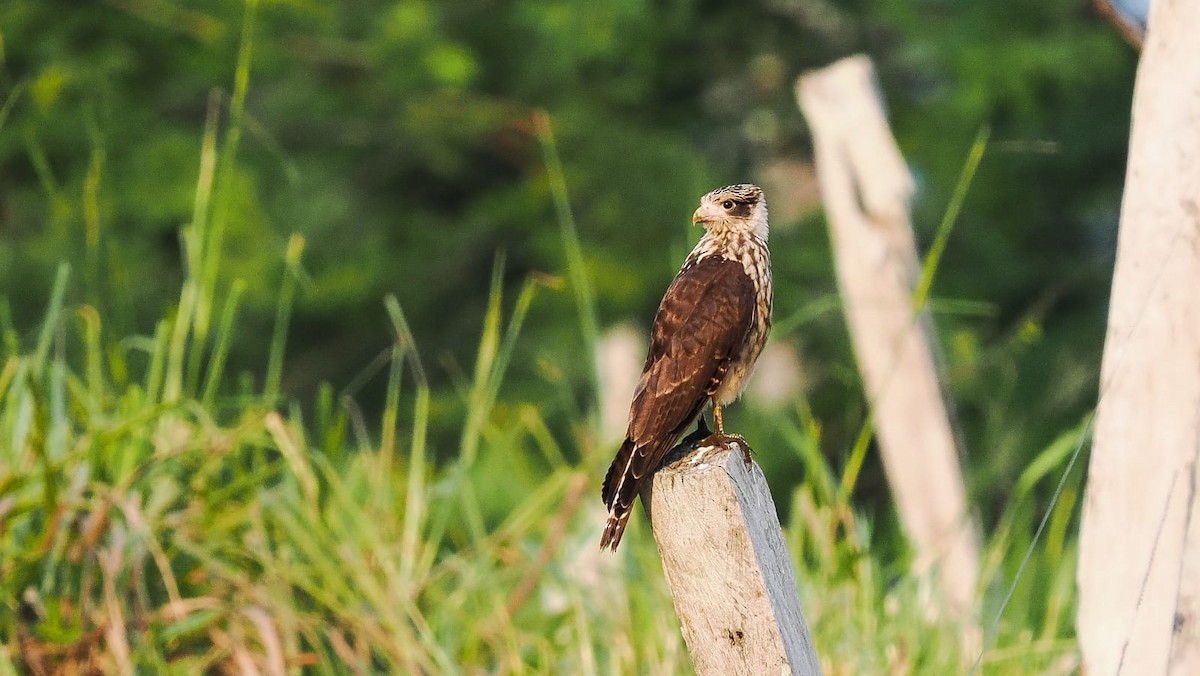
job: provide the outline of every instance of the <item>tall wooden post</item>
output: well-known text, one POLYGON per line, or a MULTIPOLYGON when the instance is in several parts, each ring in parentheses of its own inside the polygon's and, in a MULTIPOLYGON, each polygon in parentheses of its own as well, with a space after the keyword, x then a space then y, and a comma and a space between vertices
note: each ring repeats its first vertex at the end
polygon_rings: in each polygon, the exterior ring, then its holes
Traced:
POLYGON ((913 189, 912 180, 888 126, 869 58, 856 56, 800 77, 797 87, 798 100, 813 134, 818 178, 830 228, 839 285, 854 348, 875 421, 882 458, 903 526, 918 552, 918 572, 935 570, 947 607, 966 620, 974 614, 979 563, 978 534, 967 509, 966 494, 956 443, 935 362, 927 313, 913 314, 913 289, 919 267, 907 205, 913 189))
POLYGON ((1200 4, 1194 0, 1154 0, 1135 89, 1130 147, 1092 453, 1083 516, 1078 569, 1079 597, 1077 628, 1086 672, 1091 676, 1200 673, 1200 495, 1197 457, 1200 453, 1200 59, 1195 40, 1200 31, 1200 4))

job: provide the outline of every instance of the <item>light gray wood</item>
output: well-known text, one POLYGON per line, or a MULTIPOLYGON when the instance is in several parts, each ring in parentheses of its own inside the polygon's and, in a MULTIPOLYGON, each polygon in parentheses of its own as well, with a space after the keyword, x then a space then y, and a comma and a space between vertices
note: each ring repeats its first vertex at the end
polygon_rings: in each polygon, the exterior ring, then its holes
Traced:
POLYGON ((1200 33, 1200 4, 1192 0, 1155 0, 1152 9, 1134 94, 1130 148, 1100 386, 1100 396, 1082 520, 1078 572, 1079 596, 1077 627, 1084 667, 1088 674, 1200 674, 1200 502, 1197 493, 1197 457, 1200 452, 1200 65, 1195 36, 1200 33))
POLYGON ((819 661, 799 603, 794 571, 765 477, 756 463, 747 466, 736 443, 732 450, 704 448, 659 470, 643 497, 693 665, 699 675, 821 674, 819 661))
MULTIPOLYGON (((818 178, 829 224, 839 287, 857 361, 873 413, 882 459, 903 526, 918 554, 915 564, 917 575, 935 575, 946 607, 966 622, 976 613, 979 549, 977 527, 969 516, 958 448, 940 381, 928 312, 914 313, 912 289, 920 268, 907 207, 914 184, 888 125, 870 59, 858 55, 802 76, 797 83, 797 100, 812 130, 818 178)), ((931 600, 931 613, 944 606, 931 600)))

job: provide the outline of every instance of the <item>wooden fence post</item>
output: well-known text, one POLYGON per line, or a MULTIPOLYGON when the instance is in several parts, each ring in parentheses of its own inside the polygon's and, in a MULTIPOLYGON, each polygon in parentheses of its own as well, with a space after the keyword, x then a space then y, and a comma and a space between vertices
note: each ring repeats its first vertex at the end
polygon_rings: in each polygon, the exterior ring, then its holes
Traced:
POLYGON ((1200 64, 1195 45, 1200 26, 1200 4, 1193 0, 1154 0, 1135 87, 1130 146, 1096 422, 1081 529, 1078 570, 1079 600, 1077 627, 1085 672, 1089 674, 1200 674, 1200 370, 1200 64))
POLYGON ((913 288, 919 268, 907 203, 913 189, 912 179, 889 129, 869 58, 857 55, 800 77, 797 84, 797 100, 812 130, 818 178, 829 224, 840 290, 855 352, 874 417, 882 458, 902 523, 918 553, 917 572, 936 571, 947 607, 964 620, 974 615, 979 562, 978 532, 967 510, 966 493, 955 440, 934 357, 927 312, 914 317, 913 288))
POLYGON ((818 658, 799 603, 794 572, 766 480, 756 462, 747 467, 735 443, 733 449, 702 448, 658 470, 643 497, 694 668, 699 676, 740 674, 753 675, 789 673, 808 676, 821 674, 818 658))

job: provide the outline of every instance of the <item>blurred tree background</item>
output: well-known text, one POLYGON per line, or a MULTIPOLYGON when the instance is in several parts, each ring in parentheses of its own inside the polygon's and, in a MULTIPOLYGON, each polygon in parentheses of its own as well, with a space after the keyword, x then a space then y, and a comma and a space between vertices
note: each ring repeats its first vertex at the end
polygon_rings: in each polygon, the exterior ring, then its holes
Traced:
MULTIPOLYGON (((0 17, 0 291, 8 302, 8 321, 26 339, 33 337, 60 260, 76 265, 67 297, 102 308, 110 350, 128 349, 117 338, 151 334, 184 275, 178 228, 192 219, 202 134, 210 105, 228 122, 243 30, 254 36, 242 136, 228 185, 219 295, 237 278, 248 285, 232 355, 231 378, 264 362, 289 236, 305 237, 305 273, 289 336, 284 392, 306 403, 322 381, 355 396, 369 416, 379 414, 387 380, 370 369, 392 343, 381 298, 394 292, 407 313, 434 386, 431 448, 452 450, 466 405, 456 385, 471 370, 498 251, 508 290, 533 275, 544 276, 501 395, 502 407, 531 401, 564 436, 589 408, 586 344, 579 334, 552 187, 534 123, 540 110, 551 119, 601 326, 627 321, 647 327, 662 292, 698 233, 688 221, 700 194, 726 182, 761 181, 771 199, 779 340, 797 348, 804 378, 798 397, 824 429, 824 451, 837 462, 856 436, 866 411, 836 298, 826 235, 814 193, 808 132, 793 100, 796 75, 858 51, 874 57, 900 144, 918 181, 913 220, 926 244, 941 217, 977 129, 990 124, 991 140, 933 287, 934 304, 968 456, 969 481, 985 521, 994 517, 1017 473, 1060 432, 1075 425, 1094 402, 1121 189, 1136 54, 1083 0, 956 3, 943 0, 760 0, 750 3, 627 0, 494 2, 262 1, 250 24, 243 1, 175 2, 168 0, 6 0, 0 17)), ((778 431, 770 419, 797 413, 744 406, 733 413, 734 425, 767 450, 778 431)), ((761 454, 781 497, 799 472, 793 459, 761 454)), ((869 464, 860 495, 869 501, 887 501, 879 467, 869 464)))

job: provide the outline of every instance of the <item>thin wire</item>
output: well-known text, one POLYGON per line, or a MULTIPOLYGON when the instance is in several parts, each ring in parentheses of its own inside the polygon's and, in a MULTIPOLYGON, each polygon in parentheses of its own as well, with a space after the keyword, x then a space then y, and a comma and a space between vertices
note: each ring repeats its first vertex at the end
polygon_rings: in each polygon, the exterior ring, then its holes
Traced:
POLYGON ((985 636, 980 652, 973 664, 970 673, 974 674, 978 671, 985 653, 991 642, 995 640, 1002 615, 1015 592, 1018 583, 1047 524, 1060 497, 1069 476, 1094 425, 1097 409, 1093 409, 1078 442, 1052 495, 1050 503, 1041 520, 1030 544, 1025 552, 1007 592, 985 636))

